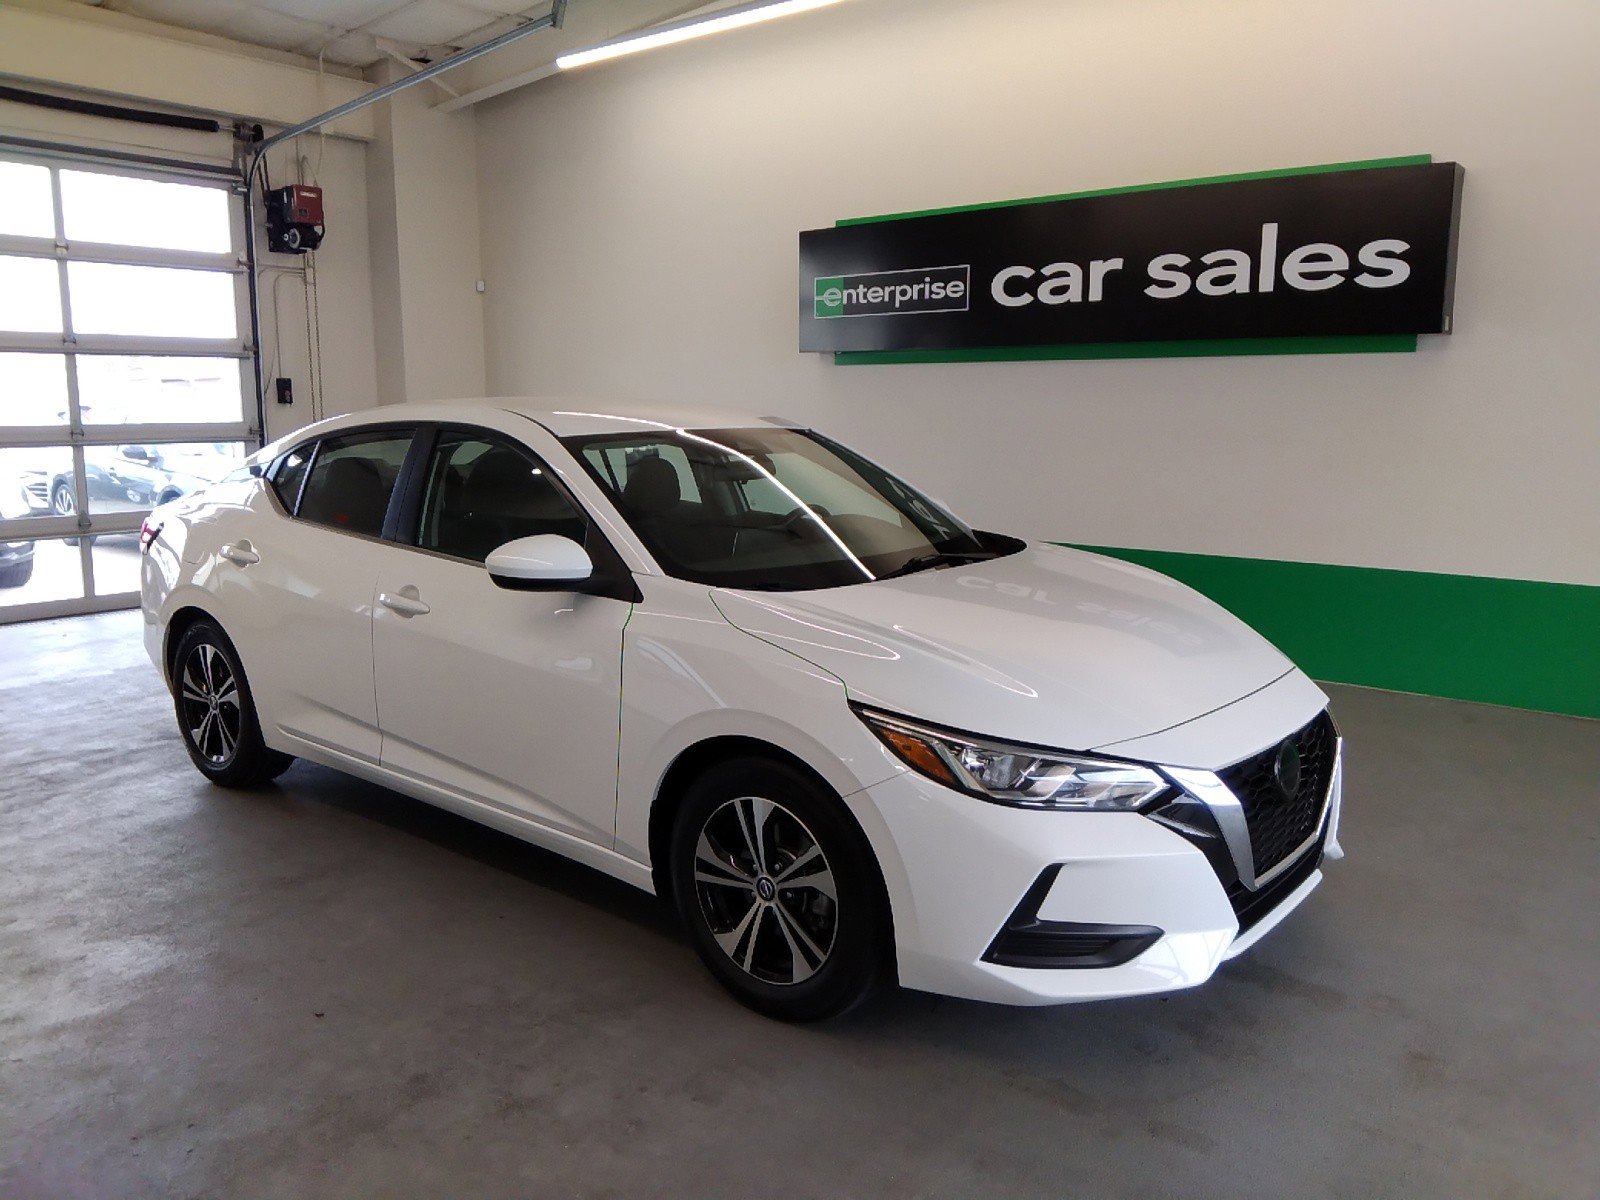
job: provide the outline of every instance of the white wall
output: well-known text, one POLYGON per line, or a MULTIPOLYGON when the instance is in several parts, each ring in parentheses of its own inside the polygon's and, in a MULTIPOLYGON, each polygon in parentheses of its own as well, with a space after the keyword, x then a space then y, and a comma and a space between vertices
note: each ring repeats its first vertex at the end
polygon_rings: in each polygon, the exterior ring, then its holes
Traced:
POLYGON ((1589 0, 1355 0, 1319 5, 1250 0, 855 0, 832 9, 556 77, 479 106, 478 159, 489 388, 497 392, 577 392, 715 402, 812 419, 905 473, 982 524, 1055 540, 1600 584, 1600 159, 1593 147, 1600 102, 1600 9, 1589 0), (1424 339, 1418 354, 845 368, 796 351, 796 233, 841 217, 1413 152, 1467 166, 1455 334, 1424 339))
MULTIPOLYGON (((368 149, 368 192, 372 199, 374 292, 380 394, 384 403, 482 395, 485 389, 483 303, 476 289, 480 271, 473 111, 444 114, 429 107, 443 95, 425 82, 375 106, 375 139, 368 149)), ((375 74, 375 84, 397 79, 403 69, 392 63, 375 74)))

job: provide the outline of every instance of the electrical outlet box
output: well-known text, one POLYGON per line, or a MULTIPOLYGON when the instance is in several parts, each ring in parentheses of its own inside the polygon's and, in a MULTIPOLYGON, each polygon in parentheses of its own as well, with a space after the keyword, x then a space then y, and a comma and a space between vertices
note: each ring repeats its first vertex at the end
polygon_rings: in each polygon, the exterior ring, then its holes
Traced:
POLYGON ((285 405, 293 403, 292 380, 286 377, 279 377, 275 381, 277 403, 285 405))

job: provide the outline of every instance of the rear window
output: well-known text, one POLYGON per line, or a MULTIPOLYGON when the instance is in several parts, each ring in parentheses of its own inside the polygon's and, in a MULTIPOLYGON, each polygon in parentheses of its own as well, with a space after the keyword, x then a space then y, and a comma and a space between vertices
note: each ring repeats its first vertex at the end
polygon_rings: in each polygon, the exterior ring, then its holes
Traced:
POLYGON ((330 437, 322 441, 305 482, 296 515, 299 519, 353 533, 376 537, 381 535, 390 497, 413 436, 409 430, 385 430, 330 437))
POLYGON ((287 512, 294 513, 314 444, 309 443, 291 451, 280 459, 269 481, 279 501, 287 512))

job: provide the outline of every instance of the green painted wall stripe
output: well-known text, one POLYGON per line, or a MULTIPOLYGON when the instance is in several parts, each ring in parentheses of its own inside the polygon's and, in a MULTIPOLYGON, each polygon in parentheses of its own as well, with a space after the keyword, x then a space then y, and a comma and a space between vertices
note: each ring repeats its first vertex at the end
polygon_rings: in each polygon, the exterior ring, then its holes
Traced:
POLYGON ((836 352, 833 359, 837 365, 889 365, 1056 360, 1081 360, 1349 353, 1408 353, 1417 350, 1417 334, 1158 341, 936 350, 836 352))
MULTIPOLYGON (((835 365, 897 365, 984 362, 1043 361, 1345 353, 1408 353, 1417 350, 1416 335, 1380 335, 1372 336, 1234 339, 1134 342, 976 349, 841 352, 834 355, 835 365)), ((1192 187, 1251 180, 1401 166, 1426 165, 1434 160, 1426 154, 1287 168, 1126 186, 1070 193, 837 220, 838 228, 922 217, 1033 205, 1056 201, 1192 187)))
POLYGON ((835 227, 851 226, 922 217, 1023 206, 1057 201, 1191 187, 1213 184, 1367 169, 1430 164, 1433 156, 1425 154, 1306 166, 1124 186, 1046 196, 962 205, 838 220, 835 227))
POLYGON ((1261 632, 1314 678, 1600 719, 1600 587, 1097 546, 1079 546, 1161 571, 1204 593, 1261 632))

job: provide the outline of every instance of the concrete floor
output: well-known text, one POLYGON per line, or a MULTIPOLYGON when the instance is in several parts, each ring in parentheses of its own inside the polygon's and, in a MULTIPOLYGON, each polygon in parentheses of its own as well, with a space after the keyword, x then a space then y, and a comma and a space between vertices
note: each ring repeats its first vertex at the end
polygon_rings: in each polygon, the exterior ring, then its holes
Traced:
POLYGON ((1335 708, 1349 741, 1345 859, 1303 911, 1203 988, 1169 997, 1050 1010, 1012 1010, 900 992, 830 1027, 790 1028, 753 1016, 723 997, 649 898, 579 867, 410 800, 305 763, 254 795, 213 791, 185 760, 161 684, 139 649, 136 613, 0 628, 0 1197, 143 1196, 1188 1197, 1596 1197, 1600 1191, 1600 724, 1342 687, 1335 708))

